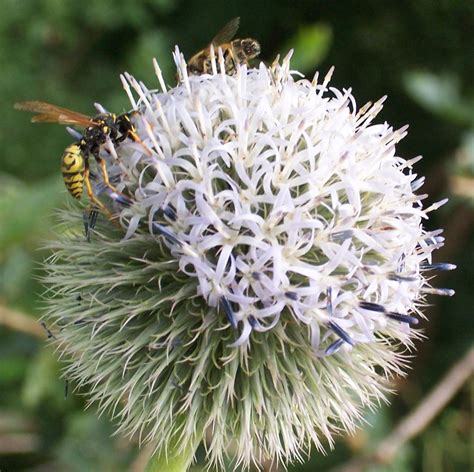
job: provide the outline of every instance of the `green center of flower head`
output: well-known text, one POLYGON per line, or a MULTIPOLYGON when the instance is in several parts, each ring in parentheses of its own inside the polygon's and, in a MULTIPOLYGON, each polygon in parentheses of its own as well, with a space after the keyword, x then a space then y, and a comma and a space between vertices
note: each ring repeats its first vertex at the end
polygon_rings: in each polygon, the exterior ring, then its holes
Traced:
POLYGON ((160 91, 150 90, 127 74, 122 78, 133 107, 132 119, 139 139, 106 146, 107 169, 117 193, 98 180, 95 189, 120 227, 101 217, 90 243, 72 231, 78 215, 65 213, 63 239, 54 244, 47 281, 56 297, 49 302, 51 326, 61 326, 56 339, 62 351, 72 360, 66 375, 91 391, 91 397, 120 420, 120 430, 139 435, 165 451, 171 441, 185 447, 200 440, 207 429, 213 433, 207 445, 210 461, 218 464, 227 453, 246 466, 264 459, 289 462, 314 445, 322 449, 321 435, 330 442, 333 430, 353 430, 363 407, 383 399, 388 375, 401 372, 405 361, 397 346, 410 346, 417 333, 415 326, 426 292, 449 295, 452 291, 432 288, 425 277, 427 270, 454 268, 448 264, 431 264, 431 252, 444 244, 439 231, 426 232, 421 221, 443 202, 424 209, 417 191, 425 181, 411 171, 418 158, 406 160, 396 155, 395 144, 406 135, 406 128, 394 131, 387 123, 372 124, 384 99, 358 109, 350 90, 329 88, 330 72, 323 80, 298 78, 290 69, 289 59, 256 69, 237 67, 235 75, 226 75, 221 52, 212 57, 212 73, 188 77, 184 58, 176 51, 175 56, 180 83, 168 90, 155 62, 160 91))
POLYGON ((214 74, 188 78, 184 61, 177 50, 175 57, 181 82, 175 89, 167 90, 159 73, 163 93, 151 92, 128 75, 123 80, 134 107, 140 111, 136 125, 144 146, 119 154, 119 164, 114 164, 125 186, 135 194, 135 204, 121 212, 122 222, 128 222, 127 239, 146 221, 151 233, 162 239, 179 262, 179 271, 197 280, 196 291, 212 307, 218 307, 239 334, 233 346, 248 343, 251 331, 268 331, 283 319, 310 325, 313 349, 320 354, 331 354, 340 347, 375 341, 374 332, 391 328, 409 330, 399 324, 416 324, 417 304, 428 285, 422 271, 437 243, 437 233, 426 234, 420 222, 427 215, 414 191, 423 183, 411 172, 413 162, 396 156, 395 144, 406 135, 406 127, 395 131, 387 124, 371 125, 384 99, 358 110, 350 90, 328 89, 331 73, 322 81, 294 80, 289 68, 289 57, 280 64, 249 71, 241 67, 233 77, 221 73, 214 57, 214 74), (138 95, 138 103, 133 99, 130 84, 138 95))

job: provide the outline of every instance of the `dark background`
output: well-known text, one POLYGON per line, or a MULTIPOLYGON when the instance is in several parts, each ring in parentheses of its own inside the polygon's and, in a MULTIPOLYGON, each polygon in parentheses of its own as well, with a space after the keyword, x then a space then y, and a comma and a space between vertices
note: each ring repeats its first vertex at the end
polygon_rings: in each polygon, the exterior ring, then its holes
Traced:
MULTIPOLYGON (((52 236, 53 211, 68 199, 59 170, 61 152, 72 140, 59 125, 30 125, 29 116, 12 110, 14 101, 40 99, 92 115, 94 101, 117 113, 129 109, 118 75, 126 70, 152 88, 158 87, 151 61, 156 56, 169 84, 175 84, 171 51, 176 43, 188 58, 207 43, 231 17, 241 16, 240 37, 256 37, 262 44, 261 59, 270 63, 276 55, 295 48, 293 67, 311 77, 317 69, 323 74, 334 64, 336 68, 332 86, 351 87, 359 105, 387 94, 389 98, 377 121, 385 120, 397 127, 410 123, 409 135, 398 145, 398 154, 408 159, 421 154, 425 157, 416 167, 428 179, 421 191, 430 194, 427 205, 449 195, 451 201, 430 218, 428 229, 445 228, 446 246, 435 254, 436 260, 457 263, 458 270, 440 276, 433 285, 453 287, 458 294, 451 299, 431 297, 421 327, 428 339, 418 343, 412 370, 407 377, 394 382, 399 394, 390 398, 392 404, 366 416, 372 427, 365 426, 354 438, 339 438, 335 450, 326 457, 315 454, 307 465, 291 467, 292 471, 325 471, 369 450, 421 401, 472 342, 474 308, 474 253, 473 222, 474 180, 474 4, 473 0, 321 1, 224 2, 163 0, 113 0, 81 1, 41 0, 2 0, 0 19, 0 234, 0 468, 2 472, 22 470, 41 471, 104 471, 141 470, 136 443, 110 436, 114 429, 105 417, 98 420, 94 407, 85 411, 82 396, 71 394, 65 399, 57 361, 38 330, 42 289, 36 278, 41 272, 38 263, 48 255, 41 247, 52 236)), ((370 468, 379 471, 466 471, 472 469, 469 447, 473 437, 470 400, 474 394, 472 383, 464 386, 427 429, 401 449, 392 464, 370 468)))

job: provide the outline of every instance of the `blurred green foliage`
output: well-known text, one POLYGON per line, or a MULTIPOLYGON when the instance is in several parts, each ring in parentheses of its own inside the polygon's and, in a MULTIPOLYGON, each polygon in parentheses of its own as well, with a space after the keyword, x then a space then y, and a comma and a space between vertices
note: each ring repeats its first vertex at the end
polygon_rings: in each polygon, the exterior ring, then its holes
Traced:
POLYGON ((461 86, 458 76, 452 75, 445 75, 441 76, 430 73, 418 71, 408 72, 405 76, 404 84, 409 94, 422 106, 431 112, 448 121, 455 122, 468 127, 474 127, 474 96, 466 97, 462 95, 461 86))
POLYGON ((304 72, 314 70, 315 65, 319 64, 326 57, 332 41, 332 31, 329 25, 321 23, 316 23, 309 25, 300 27, 293 36, 290 37, 281 49, 283 57, 289 50, 293 49, 293 53, 291 61, 292 69, 304 72))
MULTIPOLYGON (((230 2, 224 7, 210 1, 146 0, 101 0, 86 2, 55 0, 3 0, 0 18, 0 106, 3 116, 0 134, 0 305, 20 309, 37 319, 41 312, 41 290, 36 278, 40 273, 39 263, 47 254, 40 249, 45 239, 52 237, 53 210, 68 199, 59 174, 59 160, 63 149, 72 139, 58 126, 30 125, 28 115, 13 111, 13 102, 31 99, 44 100, 92 115, 94 101, 118 113, 129 108, 118 75, 126 69, 153 89, 157 84, 150 59, 156 56, 170 86, 174 81, 171 51, 177 43, 187 57, 208 43, 211 37, 232 17, 241 16, 241 37, 254 36, 262 43, 262 60, 271 62, 277 54, 295 48, 293 66, 311 77, 317 68, 324 73, 335 64, 334 84, 339 87, 352 87, 360 105, 388 93, 389 99, 381 117, 397 127, 410 122, 410 134, 399 146, 400 155, 409 158, 421 153, 426 157, 419 166, 421 173, 429 174, 426 189, 434 202, 452 192, 456 196, 446 209, 439 211, 429 223, 431 228, 446 227, 447 244, 441 256, 460 265, 456 273, 439 279, 439 283, 456 288, 456 299, 438 301, 427 313, 430 322, 422 325, 429 339, 419 345, 413 371, 399 389, 401 394, 393 399, 393 405, 367 417, 374 428, 366 427, 358 451, 364 451, 389 432, 397 421, 420 401, 441 375, 472 343, 473 321, 474 242, 472 236, 472 196, 450 183, 453 175, 465 177, 472 191, 474 171, 474 2, 470 0, 402 0, 398 2, 302 0, 296 3, 281 0, 255 2, 248 0, 230 2)), ((71 393, 64 399, 64 386, 54 354, 40 341, 0 325, 0 438, 33 438, 29 448, 0 449, 0 470, 107 471, 128 470, 137 450, 137 443, 112 438, 113 426, 104 418, 98 419, 94 408, 85 412, 82 397, 71 393)), ((391 466, 370 469, 381 471, 469 471, 470 394, 468 385, 421 436, 404 448, 391 466)), ((308 464, 291 467, 290 471, 325 471, 358 453, 342 440, 327 457, 315 453, 308 464)))

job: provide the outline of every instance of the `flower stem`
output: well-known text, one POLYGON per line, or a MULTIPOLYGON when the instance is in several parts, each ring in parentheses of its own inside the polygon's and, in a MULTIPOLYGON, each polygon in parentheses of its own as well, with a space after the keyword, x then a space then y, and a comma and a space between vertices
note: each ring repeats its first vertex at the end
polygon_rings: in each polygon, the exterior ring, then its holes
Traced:
POLYGON ((176 447, 170 446, 167 451, 161 450, 156 451, 151 457, 145 469, 145 472, 186 472, 191 464, 199 442, 195 441, 188 444, 188 446, 178 452, 176 447))

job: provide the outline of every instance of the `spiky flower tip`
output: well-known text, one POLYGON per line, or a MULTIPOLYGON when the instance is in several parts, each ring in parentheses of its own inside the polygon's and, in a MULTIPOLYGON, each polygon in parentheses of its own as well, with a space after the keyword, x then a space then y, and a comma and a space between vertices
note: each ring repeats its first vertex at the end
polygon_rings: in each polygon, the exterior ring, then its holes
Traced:
POLYGON ((183 57, 176 50, 175 59, 181 83, 168 91, 155 62, 161 91, 151 91, 127 74, 122 79, 136 113, 133 119, 140 139, 104 149, 109 173, 119 192, 103 187, 102 199, 120 224, 100 217, 89 243, 80 232, 82 215, 75 211, 62 213, 63 235, 52 244, 54 252, 47 265, 51 294, 48 313, 60 352, 70 360, 65 375, 89 391, 90 400, 111 413, 120 430, 155 444, 158 449, 167 450, 171 437, 178 451, 204 438, 210 464, 221 464, 226 454, 245 467, 265 461, 300 461, 313 444, 318 450, 331 443, 334 432, 353 430, 363 411, 385 399, 390 375, 403 373, 406 363, 405 351, 412 346, 426 293, 450 295, 451 290, 431 288, 426 271, 453 268, 450 264, 432 264, 430 254, 444 243, 439 231, 426 232, 421 223, 440 203, 424 209, 417 191, 424 181, 411 170, 418 158, 406 160, 396 155, 395 145, 406 135, 406 127, 396 131, 386 123, 372 124, 385 99, 358 109, 350 90, 329 88, 330 72, 322 81, 299 78, 290 69, 289 59, 256 69, 239 67, 235 76, 225 75, 221 53, 213 61, 213 74, 188 77, 183 57))

